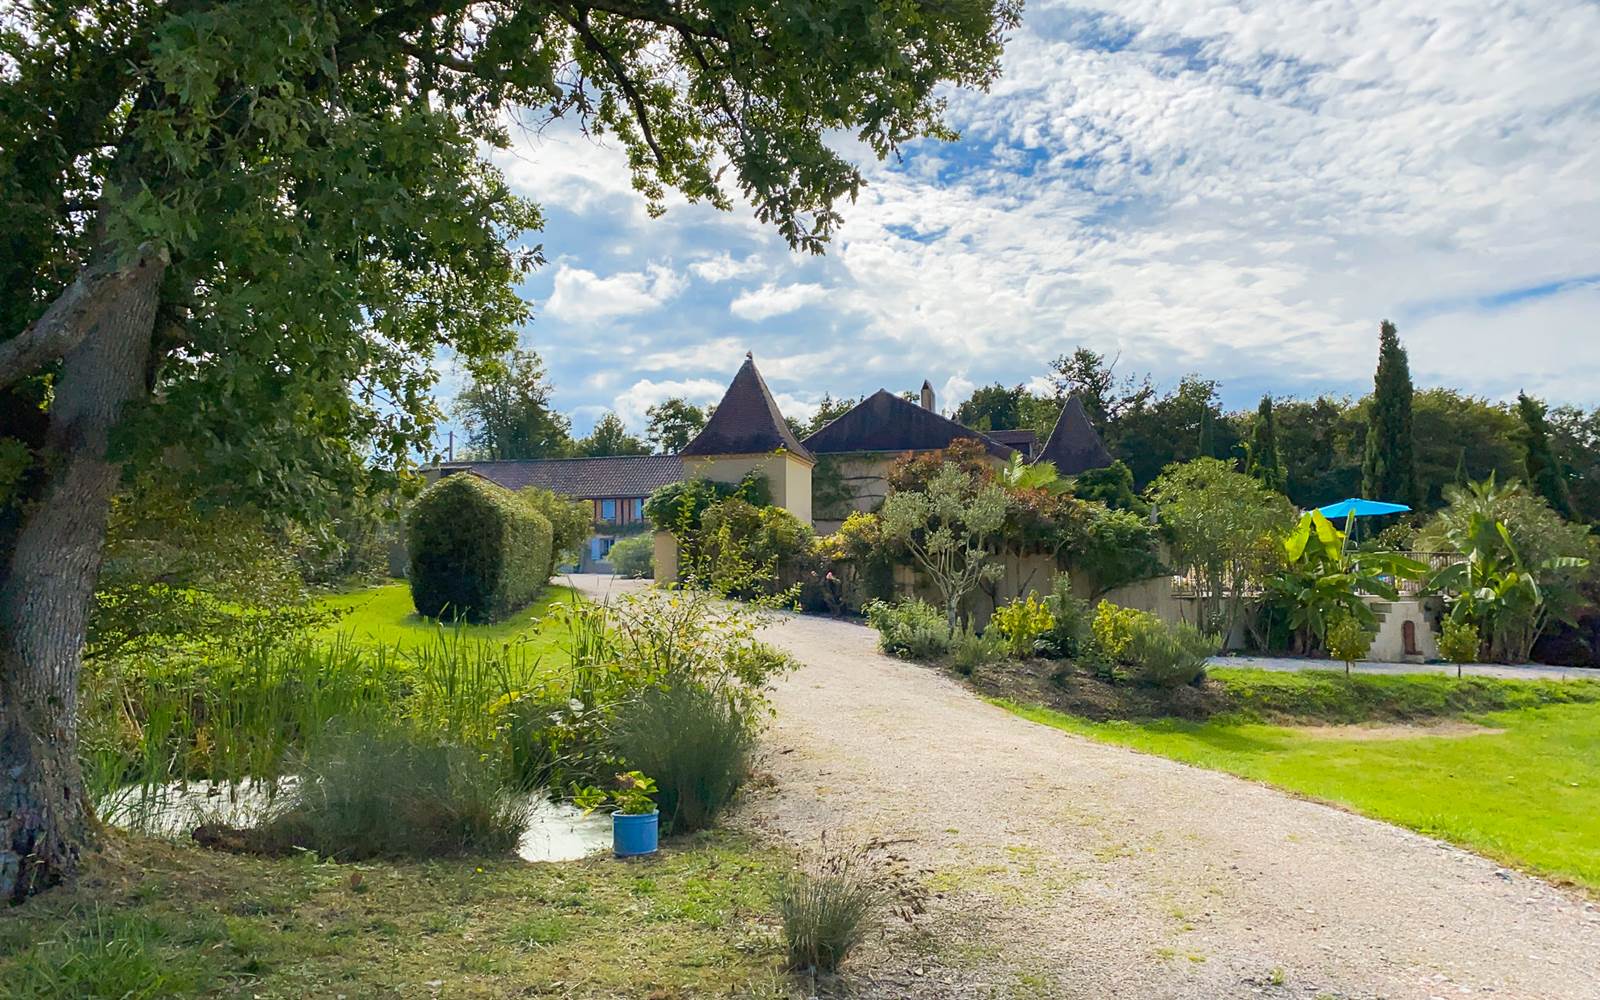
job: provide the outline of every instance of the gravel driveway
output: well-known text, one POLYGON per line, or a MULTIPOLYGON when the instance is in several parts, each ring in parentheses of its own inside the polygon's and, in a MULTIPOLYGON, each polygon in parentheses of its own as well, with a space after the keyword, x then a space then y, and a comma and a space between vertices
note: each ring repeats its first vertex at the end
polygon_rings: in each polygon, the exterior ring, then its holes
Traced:
MULTIPOLYGON (((935 670, 881 656, 867 627, 813 617, 794 617, 774 626, 769 637, 804 664, 776 690, 777 719, 765 739, 764 764, 775 784, 748 806, 748 820, 801 847, 886 840, 935 895, 919 925, 930 933, 898 932, 858 962, 858 990, 871 996, 1127 998, 1430 998, 1437 997, 1600 998, 1600 908, 1583 897, 1411 832, 1302 800, 1251 782, 1063 734, 992 707, 935 670)), ((599 581, 575 580, 592 593, 599 581)))

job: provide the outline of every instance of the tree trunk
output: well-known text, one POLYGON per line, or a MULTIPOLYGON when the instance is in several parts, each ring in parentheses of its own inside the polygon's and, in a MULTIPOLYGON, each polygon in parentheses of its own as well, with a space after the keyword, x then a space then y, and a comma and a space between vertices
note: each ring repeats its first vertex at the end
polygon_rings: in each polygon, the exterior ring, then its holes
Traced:
POLYGON ((167 264, 165 252, 146 248, 118 269, 117 279, 97 285, 94 303, 77 317, 84 333, 62 357, 40 461, 47 479, 21 524, 14 549, 0 573, 0 899, 18 901, 72 876, 91 829, 78 759, 76 715, 79 673, 89 610, 101 563, 109 505, 121 468, 106 457, 110 434, 128 403, 144 394, 159 292, 167 264))

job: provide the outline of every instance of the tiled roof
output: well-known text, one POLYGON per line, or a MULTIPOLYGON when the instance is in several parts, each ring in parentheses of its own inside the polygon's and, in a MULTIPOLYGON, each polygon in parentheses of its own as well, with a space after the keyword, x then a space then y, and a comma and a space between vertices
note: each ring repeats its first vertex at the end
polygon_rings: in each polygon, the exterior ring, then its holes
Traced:
POLYGON ((992 455, 1002 459, 1009 458, 1013 449, 922 406, 881 389, 849 411, 833 420, 805 440, 805 446, 815 453, 890 452, 921 451, 941 449, 962 438, 978 440, 992 455))
POLYGON ((785 449, 807 459, 812 457, 790 429, 754 363, 751 355, 747 354, 745 360, 705 428, 681 451, 682 456, 758 454, 785 449))
POLYGON ((542 460, 519 460, 442 463, 437 469, 443 476, 459 472, 471 472, 512 490, 535 486, 574 498, 624 498, 649 496, 656 488, 683 480, 683 467, 678 455, 646 455, 542 460))
POLYGON ((1012 429, 1008 430, 985 431, 981 432, 992 440, 1022 452, 1025 456, 1030 456, 1037 450, 1039 443, 1036 432, 1031 429, 1012 429))
POLYGON ((1057 422, 1044 446, 1034 458, 1034 462, 1051 461, 1061 475, 1075 475, 1088 470, 1110 466, 1113 460, 1088 418, 1080 400, 1075 395, 1069 397, 1057 422))

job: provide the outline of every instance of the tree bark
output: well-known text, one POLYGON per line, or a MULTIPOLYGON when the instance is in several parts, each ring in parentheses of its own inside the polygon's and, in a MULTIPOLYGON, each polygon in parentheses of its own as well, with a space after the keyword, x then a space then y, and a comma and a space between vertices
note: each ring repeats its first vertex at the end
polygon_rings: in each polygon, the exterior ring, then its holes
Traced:
POLYGON ((40 460, 47 481, 22 521, 14 549, 0 568, 0 898, 16 902, 71 877, 89 839, 91 821, 78 760, 76 715, 79 674, 89 609, 100 568, 109 506, 121 469, 107 457, 110 435, 129 402, 143 396, 161 283, 167 267, 166 252, 146 245, 131 260, 115 265, 116 279, 74 284, 68 294, 79 295, 71 315, 84 329, 62 335, 70 347, 62 356, 40 460), (93 301, 80 301, 87 283, 93 301))

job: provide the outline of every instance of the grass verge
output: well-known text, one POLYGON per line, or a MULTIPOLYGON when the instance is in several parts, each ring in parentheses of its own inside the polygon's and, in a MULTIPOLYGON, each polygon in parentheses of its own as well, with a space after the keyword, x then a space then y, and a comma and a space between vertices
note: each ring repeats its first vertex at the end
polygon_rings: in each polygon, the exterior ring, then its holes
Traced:
POLYGON ((1455 726, 1432 736, 1424 726, 1337 730, 1274 725, 1231 717, 1199 722, 1174 719, 1094 722, 1045 708, 997 699, 996 703, 1030 720, 1090 738, 1254 779, 1446 840, 1502 862, 1600 893, 1600 705, 1592 702, 1552 703, 1467 716, 1486 729, 1474 731, 1455 726))
POLYGON ((771 912, 772 898, 788 865, 785 857, 735 833, 714 832, 674 841, 653 861, 621 863, 606 857, 561 865, 479 860, 402 864, 338 865, 304 858, 271 860, 225 855, 149 838, 113 834, 76 887, 52 892, 10 912, 0 926, 0 994, 16 998, 119 997, 476 997, 535 996, 617 997, 784 996, 785 981, 778 971, 783 955, 771 912))

